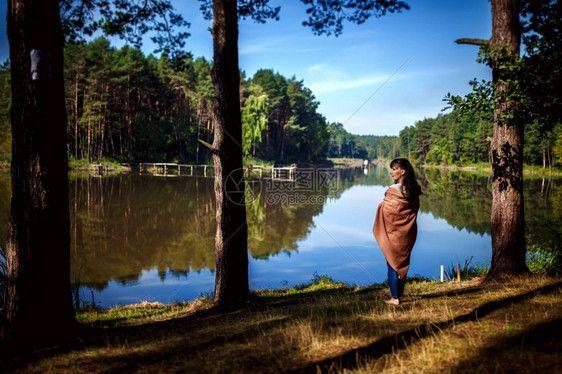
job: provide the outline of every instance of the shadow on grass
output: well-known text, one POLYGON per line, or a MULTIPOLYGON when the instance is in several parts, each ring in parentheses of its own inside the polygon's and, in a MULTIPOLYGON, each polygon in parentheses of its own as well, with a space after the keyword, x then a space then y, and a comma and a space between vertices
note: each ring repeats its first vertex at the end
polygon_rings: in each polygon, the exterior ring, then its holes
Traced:
POLYGON ((482 372, 500 372, 513 373, 528 372, 527 367, 521 364, 533 360, 534 371, 542 373, 554 373, 559 372, 562 365, 562 340, 559 335, 562 330, 562 318, 531 326, 519 333, 512 336, 502 337, 482 349, 478 354, 460 362, 451 372, 477 373, 482 372))
MULTIPOLYGON (((239 369, 258 370, 254 365, 252 349, 259 351, 260 347, 252 346, 251 342, 265 332, 286 326, 294 321, 302 311, 292 309, 297 305, 314 305, 316 300, 327 295, 362 295, 362 299, 371 292, 380 291, 382 287, 377 286, 357 292, 350 289, 323 290, 280 297, 259 297, 249 303, 230 308, 211 307, 179 318, 133 326, 111 327, 93 327, 80 324, 79 341, 72 346, 48 349, 27 354, 20 351, 4 350, 0 353, 0 367, 6 372, 23 369, 44 359, 71 352, 77 355, 80 367, 85 371, 130 372, 142 369, 165 372, 167 367, 186 372, 201 369, 197 364, 208 366, 226 364, 231 360, 242 359, 239 369), (223 362, 212 362, 214 347, 230 346, 232 350, 230 358, 223 362), (262 311, 273 311, 265 318, 253 320, 252 315, 262 311), (79 353, 100 348, 106 353, 92 355, 79 353), (223 326, 234 326, 223 334, 218 329, 223 326), (205 330, 210 326, 216 328, 211 333, 205 330), (124 352, 119 347, 132 347, 124 352), (187 354, 196 359, 185 360, 187 354)), ((531 298, 539 294, 554 292, 562 286, 561 281, 523 294, 484 304, 468 313, 438 324, 423 324, 402 332, 384 337, 371 344, 301 368, 294 372, 309 372, 326 371, 330 368, 353 368, 366 357, 376 358, 405 346, 407 342, 420 340, 435 332, 449 328, 457 322, 471 321, 505 307, 531 298)), ((267 368, 271 372, 287 370, 287 363, 283 360, 296 352, 289 342, 280 341, 275 347, 276 352, 257 368, 267 368)), ((467 289, 455 290, 420 296, 420 299, 463 295, 479 291, 480 286, 467 289)), ((370 299, 360 301, 368 306, 379 302, 370 299)), ((305 312, 309 313, 315 308, 306 307, 305 312)), ((334 313, 340 313, 335 305, 334 313)))
MULTIPOLYGON (((0 373, 20 370, 31 364, 56 356, 72 352, 79 352, 97 348, 118 347, 123 345, 148 343, 164 336, 175 337, 175 342, 149 354, 143 353, 107 357, 98 357, 94 360, 101 365, 106 365, 111 370, 127 371, 160 360, 164 360, 177 355, 179 349, 191 348, 196 352, 212 346, 251 338, 266 330, 281 326, 286 323, 289 317, 279 318, 269 322, 259 323, 248 326, 237 333, 230 333, 202 341, 190 342, 189 335, 192 331, 219 321, 228 320, 234 325, 238 319, 246 318, 248 314, 268 310, 278 310, 312 302, 319 297, 349 293, 351 289, 335 289, 305 292, 279 297, 262 297, 254 296, 249 303, 224 307, 213 306, 184 316, 162 321, 149 322, 131 326, 116 326, 125 317, 102 323, 98 326, 83 324, 77 324, 78 340, 69 345, 49 347, 37 350, 22 346, 9 345, 0 341, 0 373)), ((94 364, 84 359, 85 366, 94 364)))
MULTIPOLYGON (((412 342, 418 341, 438 332, 449 328, 460 322, 474 321, 502 308, 530 299, 540 294, 546 294, 554 292, 562 287, 562 281, 554 284, 548 285, 522 294, 491 302, 482 305, 465 314, 443 322, 437 323, 423 324, 399 333, 384 337, 366 346, 348 351, 341 355, 324 360, 293 371, 291 373, 309 373, 328 372, 336 368, 340 370, 347 369, 355 369, 362 360, 366 358, 376 359, 390 353, 395 349, 402 349, 412 342)), ((459 295, 459 291, 450 291, 445 294, 459 295)), ((463 293, 475 292, 472 288, 463 293)), ((437 297, 438 294, 430 295, 423 297, 437 297)), ((444 296, 442 292, 440 296, 444 296)))

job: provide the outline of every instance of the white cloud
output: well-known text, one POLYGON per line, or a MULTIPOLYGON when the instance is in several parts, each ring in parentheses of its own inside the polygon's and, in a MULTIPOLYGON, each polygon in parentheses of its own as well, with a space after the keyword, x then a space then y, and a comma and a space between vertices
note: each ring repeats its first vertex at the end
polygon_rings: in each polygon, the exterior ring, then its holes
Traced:
POLYGON ((332 80, 328 80, 316 83, 312 83, 310 87, 312 91, 316 94, 352 89, 360 87, 369 86, 381 83, 385 81, 387 77, 379 75, 373 75, 359 78, 351 79, 332 80))
MULTIPOLYGON (((413 81, 421 78, 425 78, 424 82, 433 77, 443 76, 445 74, 449 74, 449 71, 444 71, 440 69, 430 70, 407 71, 401 72, 397 69, 393 71, 362 76, 360 77, 351 77, 337 68, 329 67, 322 64, 317 64, 308 68, 312 83, 310 85, 311 90, 316 94, 346 90, 377 85, 377 86, 399 80, 401 81, 408 80, 413 81)), ((408 66, 404 66, 401 70, 408 66)))
POLYGON ((283 35, 259 38, 254 35, 250 38, 240 38, 239 45, 239 55, 282 53, 289 55, 294 55, 321 50, 318 46, 313 43, 298 43, 302 41, 302 37, 294 34, 285 34, 283 35))

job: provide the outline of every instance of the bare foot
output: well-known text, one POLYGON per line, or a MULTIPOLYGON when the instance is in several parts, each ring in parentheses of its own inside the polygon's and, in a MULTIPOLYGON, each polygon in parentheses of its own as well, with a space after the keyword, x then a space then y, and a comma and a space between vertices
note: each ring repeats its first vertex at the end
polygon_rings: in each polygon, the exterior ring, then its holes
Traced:
POLYGON ((390 299, 385 301, 385 303, 393 305, 398 305, 400 304, 400 300, 397 298, 390 298, 390 299))

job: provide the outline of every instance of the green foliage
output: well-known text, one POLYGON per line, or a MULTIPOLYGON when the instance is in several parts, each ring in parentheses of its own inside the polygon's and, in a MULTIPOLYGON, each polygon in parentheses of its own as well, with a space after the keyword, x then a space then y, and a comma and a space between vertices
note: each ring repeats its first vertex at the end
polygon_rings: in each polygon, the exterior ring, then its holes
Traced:
POLYGON ((377 0, 371 1, 349 0, 333 0, 329 1, 323 0, 300 0, 308 6, 306 11, 309 17, 303 24, 310 27, 316 35, 320 35, 324 34, 329 35, 333 34, 337 36, 343 32, 343 23, 346 21, 359 24, 363 23, 371 17, 378 18, 384 16, 387 12, 394 13, 399 13, 403 10, 409 10, 409 5, 403 1, 395 1, 377 0))
POLYGON ((558 123, 555 127, 553 131, 552 138, 554 142, 553 147, 553 157, 554 155, 555 161, 553 162, 559 163, 557 164, 562 165, 562 123, 558 123))
POLYGON ((525 141, 524 156, 525 162, 532 164, 541 164, 545 167, 560 164, 561 145, 557 145, 562 114, 562 96, 559 89, 562 85, 562 72, 560 68, 562 45, 562 9, 556 0, 529 0, 521 2, 522 41, 525 47, 523 56, 514 55, 502 46, 492 48, 489 44, 482 45, 477 61, 489 65, 494 71, 495 83, 473 79, 470 83, 473 91, 464 97, 448 94, 444 100, 451 107, 465 115, 474 115, 480 113, 496 113, 496 121, 498 125, 519 123, 525 125, 525 141))
POLYGON ((246 156, 243 160, 243 164, 246 166, 252 165, 257 166, 261 166, 272 167, 274 166, 274 162, 258 159, 250 156, 246 156))
POLYGON ((538 274, 542 274, 551 276, 562 277, 562 251, 561 240, 562 234, 558 232, 558 240, 549 242, 544 240, 538 240, 535 235, 527 235, 527 266, 532 273, 538 274))
POLYGON ((398 156, 398 151, 400 147, 398 138, 394 136, 353 135, 347 132, 341 123, 333 123, 329 125, 329 138, 328 157, 333 158, 347 158, 374 159, 378 158, 385 159, 392 159, 398 156))
POLYGON ((527 266, 532 273, 549 275, 558 277, 562 277, 562 251, 558 249, 554 251, 547 251, 534 246, 527 251, 527 266))
MULTIPOLYGON (((65 85, 68 122, 68 149, 75 162, 84 158, 84 164, 97 163, 106 158, 120 162, 189 162, 206 163, 212 155, 197 143, 198 138, 212 144, 213 134, 212 113, 213 87, 211 77, 211 63, 202 58, 195 59, 189 54, 170 56, 165 53, 158 59, 151 55, 145 57, 139 49, 126 46, 115 50, 106 38, 99 38, 87 43, 69 42, 65 49, 65 85)), ((329 135, 326 119, 317 112, 318 105, 311 91, 295 78, 288 79, 270 70, 259 70, 252 79, 242 82, 243 145, 245 152, 256 158, 272 162, 311 162, 325 160, 328 151, 329 135)), ((10 87, 8 66, 0 70, 0 115, 0 158, 9 159, 11 152, 11 135, 9 117, 10 87)))
POLYGON ((247 87, 242 109, 243 121, 243 146, 246 153, 263 160, 285 163, 296 162, 313 162, 325 159, 328 151, 329 134, 325 118, 317 112, 318 105, 312 92, 294 77, 288 79, 270 70, 258 70, 252 79, 245 83, 247 87))
MULTIPOLYGON (((269 0, 238 0, 238 15, 242 18, 250 18, 259 23, 264 23, 269 19, 279 20, 279 15, 280 7, 273 8, 269 6, 269 0)), ((213 0, 199 0, 201 3, 200 9, 206 19, 211 20, 212 18, 212 10, 213 0)))
POLYGON ((70 168, 82 168, 87 167, 92 164, 86 160, 88 159, 75 159, 74 157, 70 156, 69 159, 69 164, 70 168))
POLYGON ((305 283, 300 284, 290 287, 287 293, 291 295, 298 294, 313 292, 323 291, 333 289, 349 289, 349 286, 343 283, 334 281, 329 275, 324 274, 320 275, 315 271, 310 281, 305 283))
POLYGON ((100 164, 112 167, 117 168, 121 167, 121 163, 113 159, 105 157, 99 161, 93 162, 88 162, 87 159, 75 159, 72 155, 69 158, 69 166, 71 169, 75 168, 87 168, 92 165, 96 165, 100 164))
MULTIPOLYGON (((493 129, 492 118, 490 114, 461 108, 448 114, 440 115, 436 118, 429 118, 416 122, 414 126, 407 127, 400 132, 398 148, 401 157, 408 157, 415 162, 436 165, 470 166, 490 162, 490 144, 493 129)), ((562 125, 558 125, 552 130, 545 132, 541 131, 542 125, 537 122, 533 122, 524 127, 524 162, 530 165, 540 165, 544 168, 562 164, 562 125)))
MULTIPOLYGON (((99 38, 87 44, 71 43, 65 49, 65 82, 67 101, 69 150, 75 159, 85 159, 89 162, 98 162, 106 157, 120 161, 182 161, 199 159, 198 137, 210 142, 212 136, 210 124, 211 112, 212 88, 210 84, 210 63, 202 59, 195 60, 188 54, 172 57, 165 53, 158 59, 152 56, 145 57, 140 50, 126 46, 118 50, 111 47, 107 39, 99 38)), ((202 153, 201 157, 210 157, 209 153, 202 153)))
POLYGON ((481 81, 474 79, 468 83, 472 87, 472 91, 464 97, 450 94, 449 92, 443 100, 449 104, 445 109, 453 108, 459 110, 463 113, 473 114, 478 113, 493 113, 493 105, 492 98, 493 88, 490 81, 481 80, 481 81))
POLYGON ((262 133, 265 129, 268 121, 268 99, 267 95, 263 94, 260 95, 261 87, 250 85, 249 91, 252 93, 245 99, 242 109, 242 134, 243 150, 244 154, 249 154, 252 147, 253 147, 252 155, 255 156, 256 144, 257 143, 262 141, 262 133))
MULTIPOLYGON (((139 49, 126 46, 115 50, 106 38, 99 38, 89 43, 69 43, 65 52, 65 79, 68 120, 69 150, 75 160, 84 159, 88 162, 98 162, 106 157, 123 162, 206 162, 212 155, 196 143, 198 139, 211 144, 213 137, 212 112, 213 89, 211 77, 211 63, 202 58, 195 59, 189 54, 169 56, 166 52, 158 59, 151 55, 145 57, 139 49)), ((257 71, 253 79, 242 82, 243 145, 245 153, 264 160, 280 162, 305 162, 325 159, 327 150, 328 132, 325 119, 317 113, 318 104, 310 90, 294 78, 288 79, 269 70, 257 71)))
POLYGON ((459 111, 454 111, 450 114, 440 115, 436 118, 429 118, 416 122, 414 126, 403 129, 400 133, 397 148, 400 156, 408 158, 417 163, 464 166, 476 164, 489 161, 490 143, 492 132, 492 125, 490 116, 486 114, 463 114, 459 111))
POLYGON ((90 36, 100 31, 109 36, 117 36, 138 48, 142 45, 143 35, 150 32, 152 41, 158 46, 157 52, 164 51, 171 51, 175 54, 180 54, 182 49, 189 34, 185 31, 175 32, 175 28, 183 30, 189 27, 189 23, 185 21, 181 15, 175 12, 169 0, 131 0, 127 1, 117 0, 108 1, 104 0, 61 0, 60 5, 60 12, 63 31, 67 39, 71 41, 82 41, 84 36, 90 36))
POLYGON ((525 47, 525 54, 522 60, 522 74, 521 78, 526 107, 531 116, 531 120, 540 123, 542 132, 552 129, 559 124, 562 117, 562 96, 559 89, 562 85, 562 70, 559 63, 562 59, 562 8, 558 0, 527 0, 521 2, 522 41, 525 47))

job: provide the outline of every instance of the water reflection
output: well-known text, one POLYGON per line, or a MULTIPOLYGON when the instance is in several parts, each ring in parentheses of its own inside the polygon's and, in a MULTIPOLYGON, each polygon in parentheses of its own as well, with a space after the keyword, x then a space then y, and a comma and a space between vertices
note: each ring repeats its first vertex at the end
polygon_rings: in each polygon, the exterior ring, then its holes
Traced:
POLYGON ((143 270, 155 269, 162 280, 168 274, 174 276, 185 276, 191 271, 214 269, 214 245, 215 221, 213 179, 200 177, 186 178, 167 178, 132 175, 122 175, 105 178, 88 176, 71 180, 70 185, 71 232, 71 269, 72 279, 78 279, 80 283, 100 290, 106 287, 110 280, 125 283, 138 280, 143 270))
MULTIPOLYGON (((216 229, 213 178, 195 177, 168 178, 149 176, 124 175, 105 178, 88 176, 71 180, 71 208, 72 276, 82 284, 102 291, 112 279, 125 285, 138 280, 145 270, 156 269, 162 280, 169 274, 175 276, 186 276, 192 271, 214 270, 214 237, 216 229)), ((317 199, 315 204, 268 204, 270 194, 275 192, 275 187, 257 189, 254 182, 249 183, 257 198, 247 206, 248 234, 249 253, 253 259, 266 259, 279 253, 289 253, 297 250, 297 241, 304 239, 310 231, 313 217, 321 213, 323 205, 317 199)), ((300 193, 305 197, 317 193, 326 196, 324 191, 307 191, 300 193)))
POLYGON ((460 230, 465 229, 471 233, 476 233, 481 235, 490 234, 491 201, 492 197, 491 180, 489 176, 481 176, 474 173, 463 171, 445 171, 437 169, 420 169, 419 174, 423 192, 420 202, 420 211, 426 213, 430 213, 436 217, 445 219, 449 225, 460 230))
MULTIPOLYGON (((421 199, 421 211, 446 220, 449 225, 460 230, 465 229, 469 232, 476 233, 481 235, 490 234, 491 201, 492 197, 491 182, 491 176, 479 174, 467 171, 447 171, 436 169, 422 169, 419 173, 424 194, 421 199)), ((524 182, 524 197, 525 229, 527 234, 532 236, 534 240, 545 244, 558 242, 562 237, 562 178, 540 177, 526 175, 524 182)))
MULTIPOLYGON (((71 279, 84 287, 83 297, 88 298, 90 288, 95 290, 95 301, 105 306, 147 300, 171 301, 194 298, 213 289, 215 261, 214 256, 215 212, 213 179, 201 176, 187 177, 169 177, 141 176, 133 174, 107 177, 85 176, 70 178, 71 241, 71 279)), ((251 288, 277 287, 308 281, 315 271, 349 283, 366 284, 385 280, 384 261, 371 234, 371 229, 377 204, 382 200, 386 187, 392 183, 387 167, 371 165, 366 172, 361 169, 338 169, 337 188, 316 188, 289 192, 303 197, 305 204, 281 204, 272 199, 279 188, 266 180, 255 180, 249 183, 256 200, 247 206, 251 288)), ((490 240, 490 223, 491 180, 489 176, 474 173, 421 168, 417 172, 423 191, 419 220, 420 233, 412 257, 412 273, 437 278, 439 265, 460 262, 473 255, 478 262, 488 262, 491 255, 490 240)), ((527 230, 537 241, 550 242, 560 239, 562 231, 562 178, 528 178, 525 182, 525 211, 527 230)), ((9 177, 0 174, 0 229, 4 246, 10 193, 9 177)))

